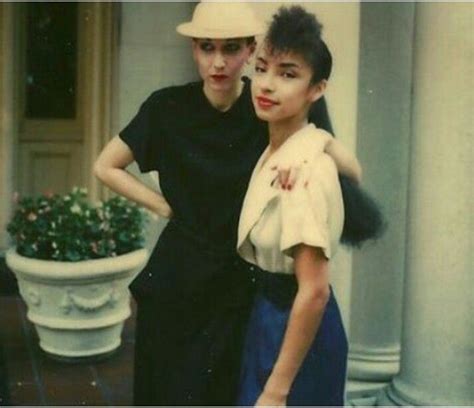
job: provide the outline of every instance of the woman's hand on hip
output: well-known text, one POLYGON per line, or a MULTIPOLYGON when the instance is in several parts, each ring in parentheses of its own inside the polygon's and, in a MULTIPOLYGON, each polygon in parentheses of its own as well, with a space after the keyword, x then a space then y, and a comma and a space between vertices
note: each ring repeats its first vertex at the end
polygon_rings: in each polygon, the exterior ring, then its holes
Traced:
POLYGON ((165 218, 171 218, 173 214, 172 209, 162 194, 149 187, 136 177, 127 171, 126 167, 134 161, 133 153, 126 143, 121 140, 119 136, 115 136, 105 147, 97 159, 94 165, 94 173, 104 184, 117 193, 143 206, 153 213, 165 218))

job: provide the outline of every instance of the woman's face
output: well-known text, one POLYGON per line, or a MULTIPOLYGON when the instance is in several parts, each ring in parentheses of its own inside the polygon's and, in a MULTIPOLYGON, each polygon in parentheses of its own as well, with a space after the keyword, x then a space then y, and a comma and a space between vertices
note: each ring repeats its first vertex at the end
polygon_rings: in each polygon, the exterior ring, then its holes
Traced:
POLYGON ((252 99, 258 118, 270 122, 279 122, 289 120, 293 118, 304 118, 311 103, 317 100, 324 92, 326 82, 322 81, 317 84, 310 84, 313 73, 311 68, 300 55, 291 52, 275 54, 270 53, 266 47, 262 47, 257 56, 255 72, 252 79, 252 99))
POLYGON ((214 91, 221 92, 232 91, 240 80, 245 63, 249 61, 254 51, 254 45, 247 43, 246 39, 193 39, 193 56, 197 66, 200 75, 206 87, 214 91))

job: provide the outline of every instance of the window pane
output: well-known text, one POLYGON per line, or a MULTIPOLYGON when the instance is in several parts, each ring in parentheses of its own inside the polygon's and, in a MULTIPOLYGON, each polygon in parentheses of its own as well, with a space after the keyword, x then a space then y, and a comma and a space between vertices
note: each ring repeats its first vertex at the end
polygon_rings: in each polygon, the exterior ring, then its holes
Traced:
POLYGON ((76 113, 76 82, 77 60, 77 3, 53 3, 40 2, 27 4, 27 32, 26 55, 26 117, 31 119, 64 118, 74 118, 76 113))

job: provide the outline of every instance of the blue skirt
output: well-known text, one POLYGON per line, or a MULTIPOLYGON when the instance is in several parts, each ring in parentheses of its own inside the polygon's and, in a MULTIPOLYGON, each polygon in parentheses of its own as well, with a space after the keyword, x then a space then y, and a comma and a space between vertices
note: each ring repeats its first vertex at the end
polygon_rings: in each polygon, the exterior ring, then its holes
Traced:
MULTIPOLYGON (((237 405, 242 406, 253 406, 261 393, 279 354, 291 308, 297 289, 295 276, 263 272, 259 272, 257 293, 248 326, 243 355, 241 377, 237 405)), ((348 346, 347 340, 338 306, 331 287, 329 300, 325 309, 322 321, 314 340, 293 383, 287 401, 287 405, 344 405, 344 399, 348 346)))

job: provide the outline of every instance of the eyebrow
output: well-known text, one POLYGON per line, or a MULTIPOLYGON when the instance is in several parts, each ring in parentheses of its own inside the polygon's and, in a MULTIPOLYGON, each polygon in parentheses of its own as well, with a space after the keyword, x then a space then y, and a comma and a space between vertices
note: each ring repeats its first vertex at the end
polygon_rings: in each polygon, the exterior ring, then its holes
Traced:
MULTIPOLYGON (((281 68, 301 68, 301 66, 295 63, 291 62, 282 62, 277 65, 281 68)), ((262 57, 258 57, 257 59, 258 61, 267 65, 268 65, 268 61, 262 57)))
POLYGON ((279 64, 279 67, 284 68, 300 68, 300 65, 299 65, 295 63, 285 62, 283 62, 279 64))

